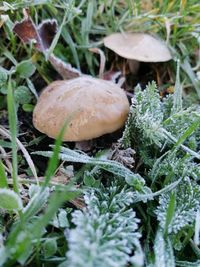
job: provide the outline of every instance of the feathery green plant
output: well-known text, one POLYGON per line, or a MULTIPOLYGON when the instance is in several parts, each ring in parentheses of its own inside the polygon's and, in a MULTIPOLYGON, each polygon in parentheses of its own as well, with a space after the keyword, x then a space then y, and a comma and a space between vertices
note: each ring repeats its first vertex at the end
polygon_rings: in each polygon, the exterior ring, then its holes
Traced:
POLYGON ((192 107, 178 111, 165 119, 166 115, 165 107, 169 107, 173 108, 173 103, 169 105, 165 103, 173 100, 169 97, 162 100, 161 99, 158 93, 155 82, 153 82, 147 86, 146 90, 142 91, 140 87, 136 87, 135 96, 132 100, 132 104, 129 116, 123 136, 122 141, 125 147, 132 146, 138 148, 139 151, 144 161, 152 163, 152 160, 159 156, 162 150, 172 149, 174 143, 174 149, 178 149, 180 147, 183 151, 200 160, 200 154, 188 146, 192 140, 196 142, 194 148, 198 150, 200 145, 199 140, 200 130, 199 132, 200 115, 200 111, 198 107, 192 107))
MULTIPOLYGON (((199 140, 200 130, 199 125, 200 111, 198 106, 187 107, 183 107, 179 93, 176 90, 174 95, 162 99, 158 93, 155 83, 153 81, 144 91, 139 87, 136 89, 123 137, 122 142, 125 147, 130 146, 135 149, 140 156, 143 166, 146 170, 145 174, 151 185, 151 190, 162 187, 179 180, 175 187, 169 191, 161 193, 159 197, 159 204, 153 209, 159 223, 160 229, 156 238, 160 240, 158 247, 156 240, 154 249, 155 259, 149 266, 175 266, 175 248, 181 256, 190 239, 195 232, 194 225, 200 203, 200 188, 198 183, 200 176, 200 167, 199 163, 200 155, 200 138, 199 140), (171 252, 169 256, 167 251, 171 252), (159 245, 163 242, 163 246, 159 245)), ((200 252, 195 250, 195 244, 191 247, 195 254, 200 252)), ((180 91, 180 82, 176 89, 180 91)), ((151 201, 149 197, 148 204, 151 201)))
MULTIPOLYGON (((199 210, 200 204, 200 187, 195 181, 191 181, 188 177, 183 179, 181 183, 175 188, 173 193, 175 198, 174 207, 174 211, 171 220, 168 224, 167 229, 168 233, 178 233, 179 231, 187 226, 191 226, 191 225, 195 220, 197 211, 199 210)), ((170 204, 171 198, 170 193, 160 195, 159 200, 159 205, 156 210, 157 219, 159 220, 160 226, 164 229, 166 224, 167 216, 167 211, 170 204)))
POLYGON ((73 220, 72 220, 76 227, 69 232, 69 250, 67 253, 67 260, 63 266, 80 267, 84 266, 86 262, 88 267, 98 267, 105 266, 109 267, 114 266, 124 267, 129 262, 138 267, 143 265, 143 256, 139 240, 141 236, 138 231, 138 225, 139 221, 135 216, 135 212, 129 208, 133 198, 133 192, 124 188, 121 188, 114 185, 109 188, 98 190, 90 190, 85 193, 85 198, 86 207, 81 211, 76 211, 72 214, 73 220))

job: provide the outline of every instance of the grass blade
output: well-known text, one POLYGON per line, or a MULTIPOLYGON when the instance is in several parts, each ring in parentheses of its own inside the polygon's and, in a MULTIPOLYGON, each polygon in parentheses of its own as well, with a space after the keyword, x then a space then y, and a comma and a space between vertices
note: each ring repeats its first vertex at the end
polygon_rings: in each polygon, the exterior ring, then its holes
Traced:
POLYGON ((67 120, 63 127, 61 131, 56 140, 52 156, 49 161, 47 170, 46 171, 45 176, 45 180, 43 185, 43 189, 44 188, 48 185, 50 181, 52 176, 56 170, 58 164, 59 158, 60 149, 62 142, 62 138, 64 134, 64 132, 66 128, 68 122, 67 120))
POLYGON ((175 86, 174 99, 173 103, 172 114, 174 114, 180 111, 181 109, 182 111, 182 86, 180 82, 180 62, 181 61, 177 60, 177 66, 176 81, 175 86))
POLYGON ((69 33, 69 29, 67 27, 63 27, 62 34, 62 36, 66 42, 69 46, 71 50, 75 63, 76 63, 76 67, 77 67, 79 71, 80 69, 80 64, 78 55, 75 44, 70 34, 69 33))
POLYGON ((7 178, 3 164, 1 160, 0 161, 0 188, 7 188, 8 187, 7 178))
POLYGON ((169 205, 167 209, 166 220, 165 224, 164 235, 167 235, 168 231, 168 227, 170 223, 172 220, 174 214, 176 202, 176 198, 174 193, 172 193, 170 197, 170 200, 169 205))
POLYGON ((8 113, 9 123, 11 136, 12 148, 12 168, 13 166, 12 175, 14 191, 17 193, 19 193, 19 186, 17 177, 18 175, 18 168, 17 149, 17 144, 16 140, 17 134, 17 118, 15 105, 13 92, 12 88, 11 77, 9 77, 8 86, 8 93, 7 97, 8 113))
POLYGON ((181 145, 186 139, 188 137, 194 133, 199 127, 200 123, 200 118, 193 123, 191 125, 178 140, 175 144, 174 147, 177 147, 181 145))

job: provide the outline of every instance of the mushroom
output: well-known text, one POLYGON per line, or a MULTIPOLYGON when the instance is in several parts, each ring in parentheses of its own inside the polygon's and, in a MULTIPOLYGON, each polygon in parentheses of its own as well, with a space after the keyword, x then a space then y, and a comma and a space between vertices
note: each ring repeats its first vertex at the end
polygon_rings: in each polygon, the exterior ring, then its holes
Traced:
POLYGON ((169 61, 172 57, 169 50, 166 45, 163 41, 156 38, 149 34, 143 33, 114 33, 104 38, 104 45, 113 51, 120 56, 124 58, 128 59, 130 69, 132 73, 136 74, 139 67, 139 62, 162 62, 169 61))
POLYGON ((68 80, 54 81, 43 90, 35 107, 33 114, 33 124, 38 130, 48 135, 49 137, 56 138, 67 119, 69 122, 65 130, 63 141, 80 141, 89 140, 105 134, 113 132, 122 127, 126 121, 129 110, 129 103, 125 92, 118 86, 112 82, 88 76, 84 76, 68 80))

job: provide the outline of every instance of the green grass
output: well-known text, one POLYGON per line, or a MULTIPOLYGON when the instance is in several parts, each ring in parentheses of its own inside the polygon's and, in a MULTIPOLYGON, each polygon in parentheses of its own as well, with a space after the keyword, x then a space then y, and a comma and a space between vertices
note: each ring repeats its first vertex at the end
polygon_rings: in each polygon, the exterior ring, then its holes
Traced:
POLYGON ((0 266, 63 266, 78 267, 145 266, 150 267, 199 266, 200 262, 199 236, 200 178, 200 82, 199 77, 200 67, 200 5, 198 0, 172 1, 95 0, 69 1, 56 0, 22 1, 15 0, 0 3, 0 160, 0 266), (113 68, 117 71, 123 70, 125 61, 103 46, 103 37, 115 31, 143 31, 158 35, 161 39, 166 40, 174 59, 166 64, 148 65, 147 70, 134 77, 128 72, 125 89, 134 94, 133 102, 125 128, 120 137, 120 145, 117 149, 118 161, 114 158, 110 158, 114 140, 103 137, 99 139, 104 145, 94 153, 87 154, 74 150, 73 144, 61 143, 64 128, 55 142, 36 131, 32 124, 32 110, 43 87, 60 77, 47 60, 51 53, 85 73, 95 76, 99 73, 99 56, 91 52, 89 48, 100 48, 106 57, 106 72, 113 68), (27 8, 32 19, 37 25, 46 19, 57 19, 58 30, 49 51, 45 55, 37 51, 33 44, 23 45, 12 31, 14 23, 23 19, 23 8, 27 8), (135 151, 134 158, 134 167, 130 166, 128 152, 130 148, 135 151), (134 88, 137 83, 142 85, 134 88))

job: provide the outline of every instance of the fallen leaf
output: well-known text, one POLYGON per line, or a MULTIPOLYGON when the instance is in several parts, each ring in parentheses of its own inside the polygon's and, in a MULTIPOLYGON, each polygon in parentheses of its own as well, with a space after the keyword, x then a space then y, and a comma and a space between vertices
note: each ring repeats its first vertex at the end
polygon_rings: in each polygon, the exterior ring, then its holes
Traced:
POLYGON ((71 64, 63 62, 62 60, 57 57, 53 55, 50 55, 49 58, 49 60, 55 69, 62 77, 62 78, 66 80, 71 79, 82 76, 82 73, 78 70, 77 69, 72 67, 71 64))
POLYGON ((26 44, 29 43, 34 42, 37 49, 43 52, 43 47, 42 42, 39 35, 38 31, 35 25, 31 19, 30 18, 26 18, 20 22, 15 23, 14 27, 13 28, 13 32, 20 38, 22 42, 26 44))
POLYGON ((53 20, 46 20, 41 23, 38 27, 37 30, 42 42, 43 48, 45 50, 46 50, 50 47, 53 40, 56 34, 57 30, 57 22, 54 18, 53 20))
MULTIPOLYGON (((43 21, 39 26, 36 26, 32 20, 28 15, 26 12, 26 15, 24 19, 20 22, 15 23, 13 30, 14 33, 20 38, 22 42, 26 44, 31 42, 35 43, 35 48, 41 52, 46 55, 47 51, 51 45, 52 42, 56 34, 57 30, 57 22, 55 19, 43 21)), ((75 78, 81 76, 81 72, 71 66, 71 65, 64 62, 55 56, 56 55, 51 54, 49 57, 49 60, 55 69, 63 78, 64 79, 70 79, 75 78)))

